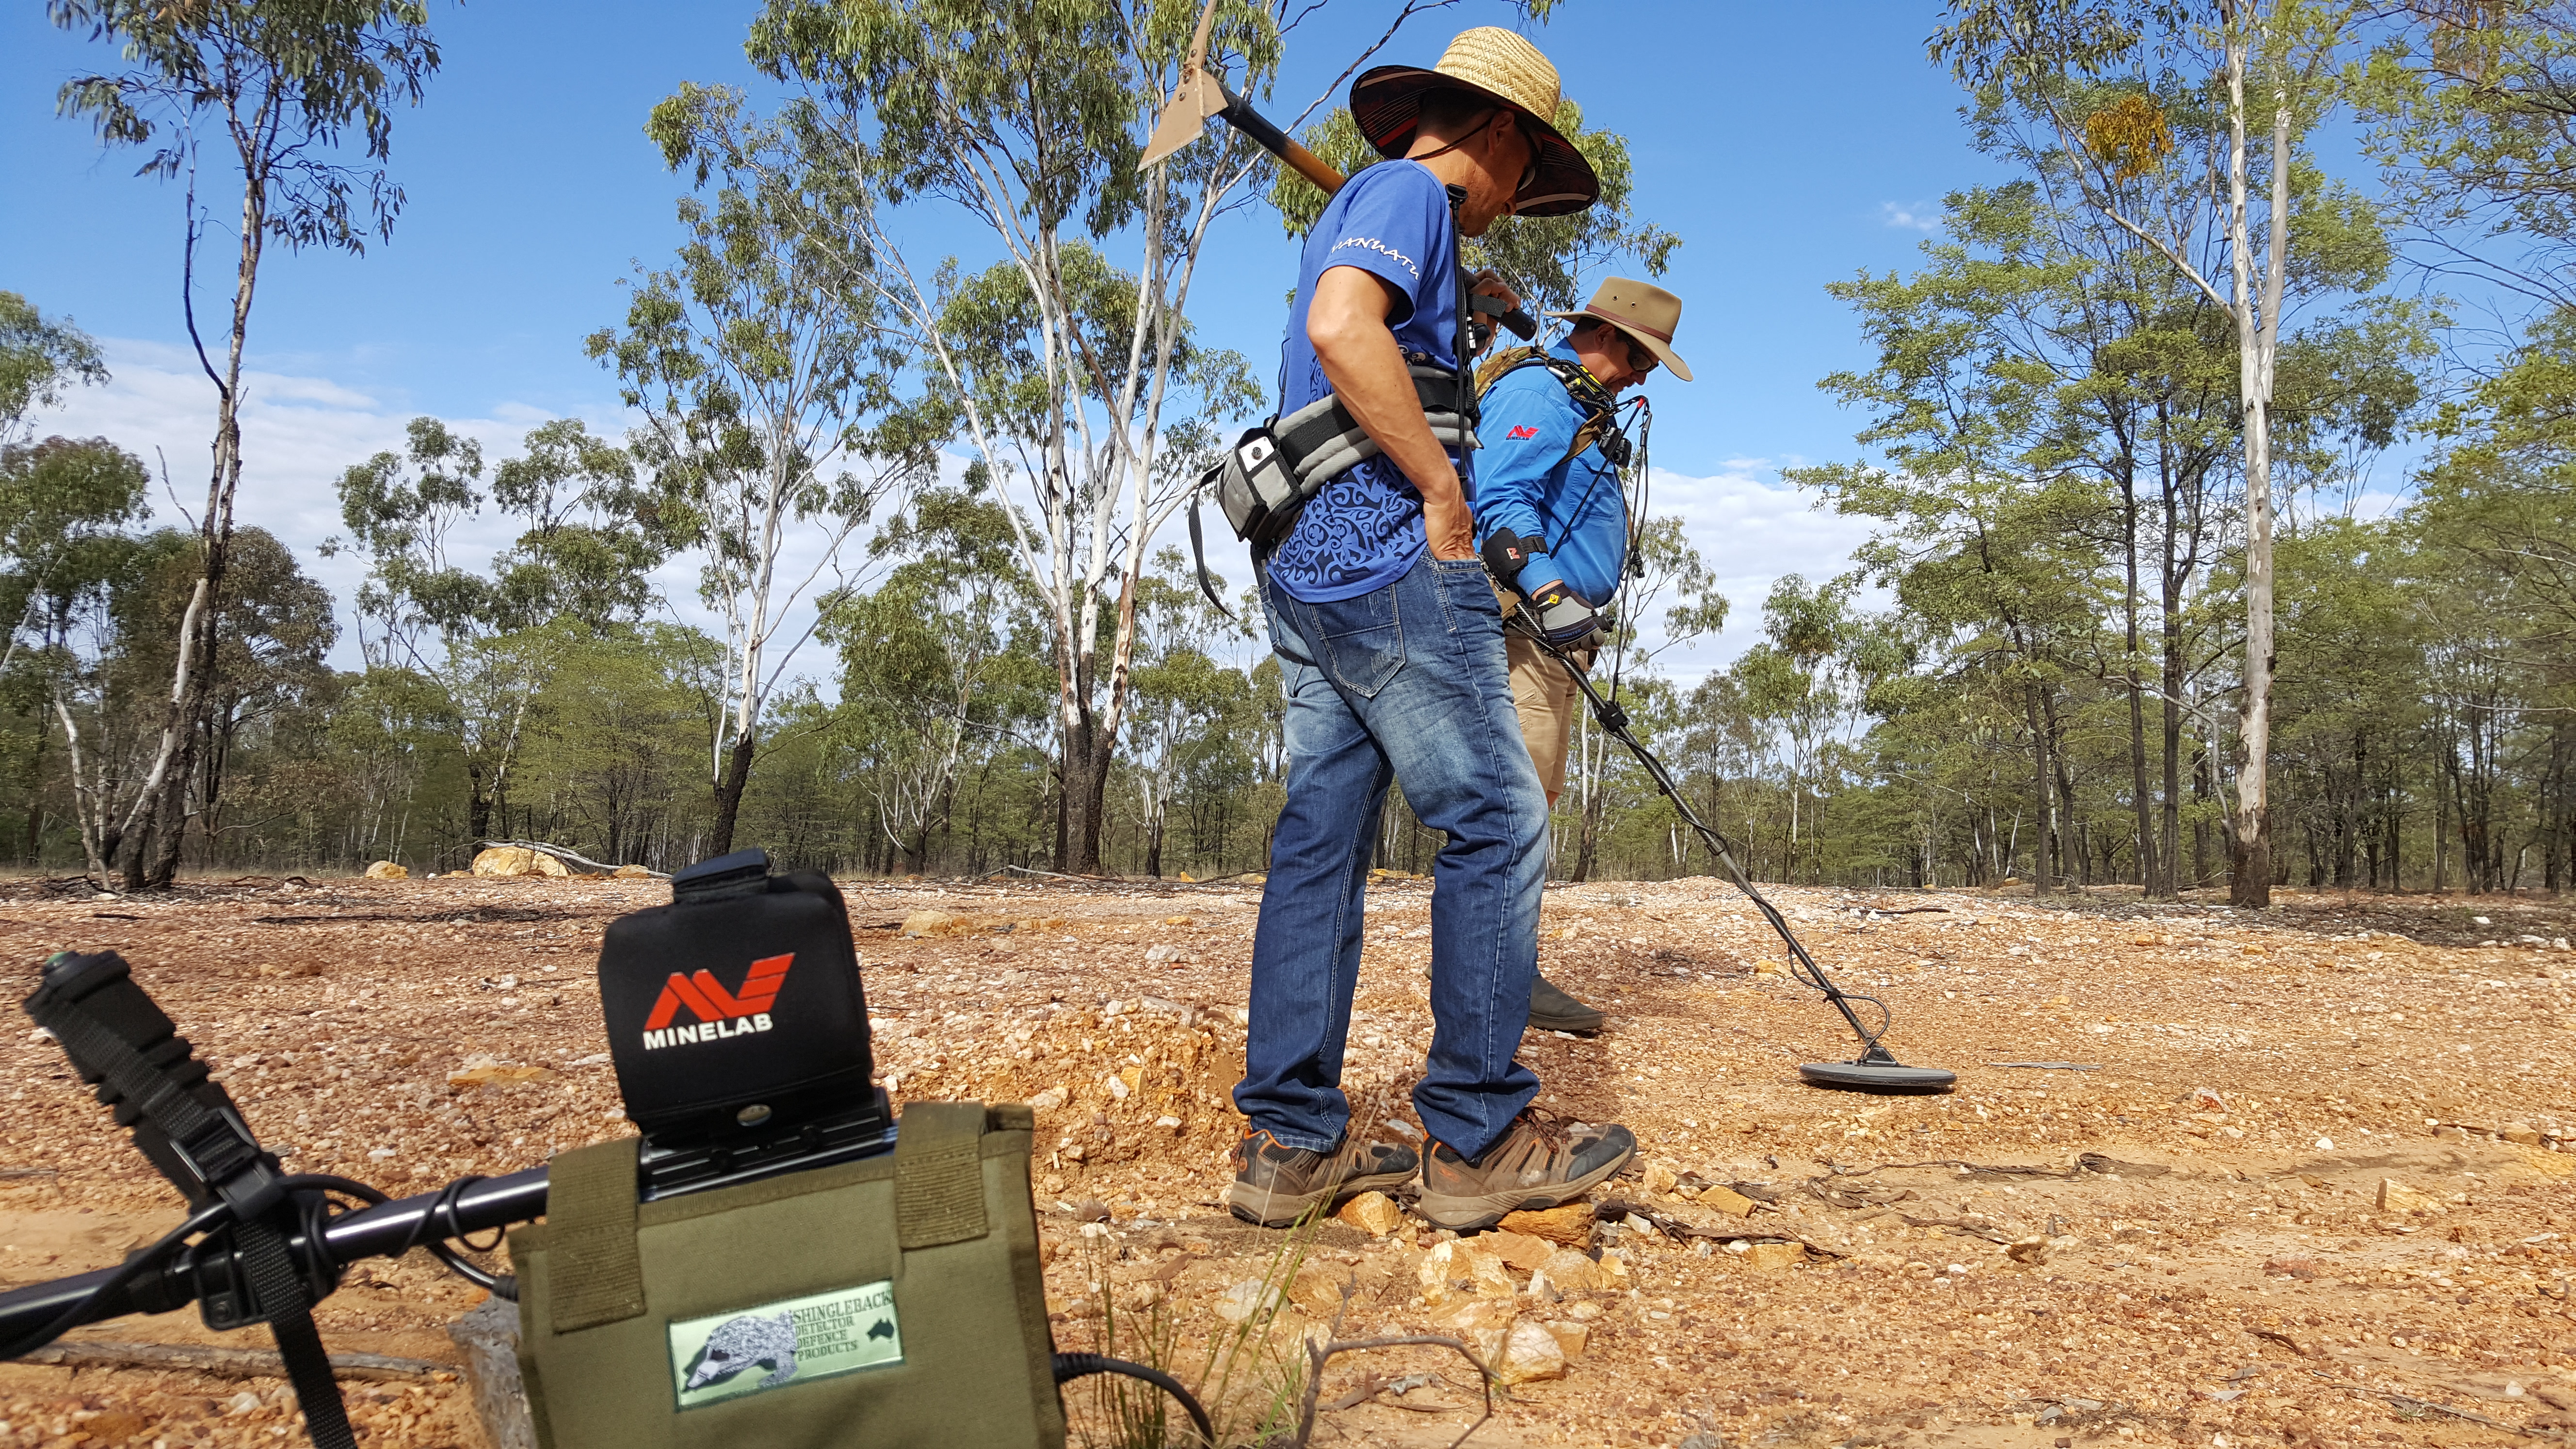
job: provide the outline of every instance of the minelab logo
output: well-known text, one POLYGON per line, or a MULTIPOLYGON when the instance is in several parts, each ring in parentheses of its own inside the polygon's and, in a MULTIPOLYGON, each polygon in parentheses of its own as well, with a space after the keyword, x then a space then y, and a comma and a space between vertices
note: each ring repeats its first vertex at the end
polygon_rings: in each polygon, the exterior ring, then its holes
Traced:
POLYGON ((642 1043, 647 1050, 724 1039, 748 1033, 770 1031, 773 1025, 769 1010, 781 989, 793 959, 793 953, 758 959, 751 964, 738 994, 728 992, 709 971, 702 969, 690 976, 672 973, 645 1024, 642 1043), (684 1006, 698 1019, 695 1025, 673 1025, 674 1018, 684 1006))

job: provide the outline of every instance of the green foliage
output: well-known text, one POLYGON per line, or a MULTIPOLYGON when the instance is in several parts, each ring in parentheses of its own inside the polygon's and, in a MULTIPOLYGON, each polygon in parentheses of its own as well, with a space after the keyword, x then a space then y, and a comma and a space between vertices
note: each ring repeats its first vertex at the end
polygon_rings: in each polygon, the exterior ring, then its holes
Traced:
POLYGON ((2568 300, 2570 248, 2576 245, 2576 22, 2556 0, 2509 0, 2505 3, 2409 6, 2397 12, 2392 30, 2348 78, 2368 126, 2364 144, 2382 166, 2388 208, 2415 227, 2433 266, 2470 273, 2548 306, 2568 300))
POLYGON ((1039 629, 1012 554, 1008 521, 998 506, 973 488, 929 490, 872 542, 873 553, 907 557, 870 593, 844 595, 826 606, 820 634, 841 653, 841 708, 832 715, 828 738, 865 776, 878 827, 914 871, 928 864, 933 836, 953 822, 960 773, 1003 746, 1024 741, 1047 718, 1049 677, 1038 646, 1039 629))
POLYGON ((363 251, 369 234, 388 239, 404 198, 380 164, 389 155, 392 109, 399 102, 418 103, 441 60, 421 0, 210 0, 177 6, 154 0, 48 0, 48 13, 58 26, 117 44, 127 69, 77 76, 62 83, 57 102, 63 114, 88 116, 105 143, 155 147, 138 173, 177 176, 189 167, 198 127, 230 133, 256 197, 255 216, 259 229, 289 245, 363 251), (363 164, 340 161, 344 138, 353 139, 363 164))
POLYGON ((0 447, 0 556, 9 566, 0 576, 0 614, 15 622, 45 607, 59 612, 67 596, 95 583, 105 573, 96 556, 124 527, 149 513, 144 497, 150 481, 141 461, 103 439, 71 440, 56 437, 37 444, 0 447))
POLYGON ((0 290, 0 445, 16 444, 29 414, 58 404, 65 384, 99 385, 109 379, 96 343, 67 319, 48 319, 21 295, 0 290))

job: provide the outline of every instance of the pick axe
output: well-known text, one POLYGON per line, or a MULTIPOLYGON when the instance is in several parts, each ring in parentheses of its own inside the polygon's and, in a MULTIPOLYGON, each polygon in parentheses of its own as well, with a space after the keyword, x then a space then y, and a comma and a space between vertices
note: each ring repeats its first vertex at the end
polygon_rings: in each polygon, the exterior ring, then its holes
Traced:
MULTIPOLYGON (((1139 160, 1140 171, 1161 161, 1203 136, 1208 118, 1220 118, 1331 196, 1345 184, 1348 178, 1287 135, 1242 98, 1232 93, 1206 65, 1207 45, 1218 0, 1210 0, 1198 23, 1174 96, 1164 110, 1139 160)), ((1524 340, 1536 336, 1536 321, 1523 309, 1494 313, 1494 299, 1472 297, 1473 310, 1497 316, 1502 325, 1524 340)))

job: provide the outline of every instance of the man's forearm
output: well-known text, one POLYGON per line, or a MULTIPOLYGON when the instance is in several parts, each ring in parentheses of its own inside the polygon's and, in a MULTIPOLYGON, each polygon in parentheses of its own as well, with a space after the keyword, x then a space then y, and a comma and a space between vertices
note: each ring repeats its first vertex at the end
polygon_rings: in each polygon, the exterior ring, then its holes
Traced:
POLYGON ((1339 402, 1428 500, 1436 496, 1461 502, 1454 463, 1430 430, 1415 383, 1391 332, 1382 323, 1329 338, 1316 354, 1339 402))
POLYGON ((1337 398, 1388 459, 1412 482, 1423 498, 1426 542, 1434 558, 1461 559, 1474 557, 1473 524, 1454 464, 1429 429, 1411 373, 1385 321, 1394 299, 1383 281, 1357 268, 1334 268, 1319 280, 1309 313, 1307 337, 1337 398))

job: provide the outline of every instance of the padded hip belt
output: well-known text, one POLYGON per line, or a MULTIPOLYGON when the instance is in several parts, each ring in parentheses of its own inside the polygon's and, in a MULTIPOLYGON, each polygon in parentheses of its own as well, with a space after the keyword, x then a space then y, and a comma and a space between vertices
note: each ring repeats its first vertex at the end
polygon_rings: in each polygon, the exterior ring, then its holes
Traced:
MULTIPOLYGON (((1334 395, 1329 394, 1285 417, 1246 431, 1218 465, 1201 477, 1201 488, 1214 492, 1234 534, 1260 553, 1289 530, 1302 507, 1331 479, 1383 451, 1334 395)), ((1409 368, 1430 432, 1445 447, 1460 454, 1478 447, 1472 414, 1461 414, 1458 375, 1450 369, 1422 360, 1411 360, 1409 368)))

